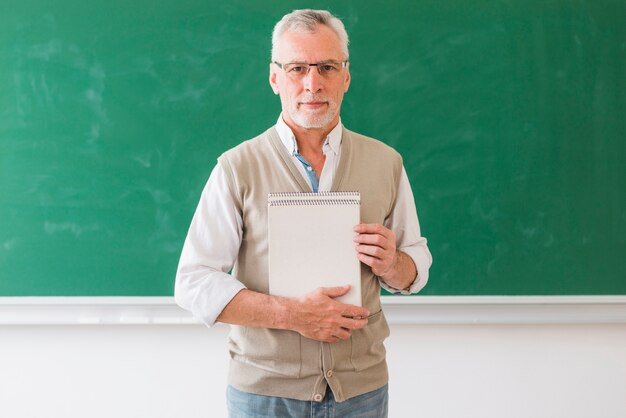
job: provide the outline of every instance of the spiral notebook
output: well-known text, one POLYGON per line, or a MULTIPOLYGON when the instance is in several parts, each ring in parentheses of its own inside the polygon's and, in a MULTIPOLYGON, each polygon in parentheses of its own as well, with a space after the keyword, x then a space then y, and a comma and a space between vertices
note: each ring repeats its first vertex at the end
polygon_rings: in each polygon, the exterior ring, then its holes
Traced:
POLYGON ((361 306, 361 293, 360 262, 357 257, 353 239, 356 234, 353 229, 360 221, 360 194, 356 192, 323 192, 319 193, 269 193, 268 198, 269 265, 269 292, 273 295, 289 297, 299 297, 320 287, 351 286, 350 292, 336 299, 341 302, 361 306))

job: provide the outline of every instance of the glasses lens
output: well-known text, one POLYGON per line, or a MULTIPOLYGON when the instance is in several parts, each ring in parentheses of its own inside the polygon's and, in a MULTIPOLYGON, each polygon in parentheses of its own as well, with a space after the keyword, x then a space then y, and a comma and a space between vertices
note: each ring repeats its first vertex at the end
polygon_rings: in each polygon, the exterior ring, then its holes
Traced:
POLYGON ((320 75, 327 77, 332 77, 339 74, 342 68, 342 62, 329 61, 316 64, 300 63, 288 63, 283 65, 283 69, 290 78, 295 79, 303 78, 308 72, 311 66, 315 66, 320 75))
POLYGON ((318 66, 318 70, 320 74, 326 77, 330 77, 336 75, 340 72, 341 67, 341 63, 333 62, 328 62, 324 63, 319 63, 318 66))
POLYGON ((284 70, 290 78, 299 78, 305 76, 308 72, 309 67, 308 64, 302 63, 288 63, 283 66, 284 70))

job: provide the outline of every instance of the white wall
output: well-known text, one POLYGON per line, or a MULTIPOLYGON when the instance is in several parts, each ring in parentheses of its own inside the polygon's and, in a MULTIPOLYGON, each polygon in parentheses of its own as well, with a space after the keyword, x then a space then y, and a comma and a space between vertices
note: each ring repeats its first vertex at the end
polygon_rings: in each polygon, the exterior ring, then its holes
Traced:
MULTIPOLYGON (((391 376, 390 391, 390 418, 413 417, 440 418, 463 417, 498 418, 626 418, 626 323, 608 325, 392 325, 392 335, 387 343, 391 376)), ((227 359, 225 339, 228 327, 219 326, 209 330, 199 325, 1 325, 0 330, 0 418, 54 417, 73 418, 125 418, 222 417, 226 416, 224 396, 227 359)))

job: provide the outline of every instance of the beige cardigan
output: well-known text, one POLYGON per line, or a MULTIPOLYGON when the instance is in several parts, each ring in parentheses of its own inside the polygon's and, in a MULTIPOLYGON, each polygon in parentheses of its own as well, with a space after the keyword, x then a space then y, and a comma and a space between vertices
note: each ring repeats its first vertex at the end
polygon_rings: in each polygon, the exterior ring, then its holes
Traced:
MULTIPOLYGON (((229 384, 240 390, 263 395, 320 401, 328 383, 337 401, 342 401, 382 387, 387 383, 388 377, 383 341, 389 335, 389 329, 380 304, 380 286, 377 278, 368 266, 361 264, 362 303, 370 312, 369 323, 365 328, 353 331, 351 338, 333 343, 324 343, 309 339, 291 331, 239 326, 232 326, 228 341, 231 360, 229 371, 229 384)), ((250 290, 268 294, 267 194, 271 192, 311 192, 311 189, 294 164, 273 127, 262 134, 224 153, 219 160, 228 178, 229 189, 243 220, 243 235, 241 247, 232 274, 250 290)), ((382 224, 392 211, 402 170, 402 159, 396 151, 381 142, 343 129, 341 158, 332 187, 332 191, 359 191, 361 195, 361 222, 382 224)))

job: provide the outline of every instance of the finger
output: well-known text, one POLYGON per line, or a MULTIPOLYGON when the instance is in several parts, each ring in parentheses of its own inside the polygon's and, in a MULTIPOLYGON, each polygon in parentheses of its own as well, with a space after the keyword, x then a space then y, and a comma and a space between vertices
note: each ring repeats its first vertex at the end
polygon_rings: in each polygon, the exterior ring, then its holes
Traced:
POLYGON ((345 295, 350 290, 351 286, 349 285, 344 285, 346 286, 330 287, 326 287, 318 288, 317 291, 318 291, 322 294, 327 296, 331 298, 336 298, 345 295))
POLYGON ((356 248, 357 252, 363 254, 371 256, 375 258, 382 259, 389 255, 389 251, 386 251, 385 249, 378 246, 368 245, 357 245, 356 248))
POLYGON ((370 224, 362 223, 355 226, 354 231, 361 234, 379 234, 387 237, 390 235, 391 231, 387 228, 382 225, 378 224, 370 224))
POLYGON ((382 277, 388 270, 392 264, 386 263, 382 260, 378 258, 359 253, 357 253, 357 256, 360 261, 369 266, 374 274, 382 277))
POLYGON ((379 234, 357 234, 354 238, 354 242, 363 244, 374 245, 385 248, 389 247, 391 240, 384 236, 379 234))
POLYGON ((358 319, 345 318, 345 319, 342 323, 342 327, 348 330, 355 330, 363 328, 368 324, 368 318, 358 319))
POLYGON ((341 304, 343 305, 340 310, 343 317, 352 318, 364 318, 369 316, 369 312, 367 308, 354 305, 346 304, 341 304))
POLYGON ((358 252, 357 255, 358 259, 362 262, 368 266, 372 268, 372 270, 376 270, 376 269, 381 263, 380 259, 374 257, 369 255, 358 252))
POLYGON ((339 339, 346 340, 350 338, 351 334, 351 332, 347 329, 341 328, 333 332, 333 336, 339 339))

